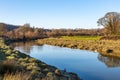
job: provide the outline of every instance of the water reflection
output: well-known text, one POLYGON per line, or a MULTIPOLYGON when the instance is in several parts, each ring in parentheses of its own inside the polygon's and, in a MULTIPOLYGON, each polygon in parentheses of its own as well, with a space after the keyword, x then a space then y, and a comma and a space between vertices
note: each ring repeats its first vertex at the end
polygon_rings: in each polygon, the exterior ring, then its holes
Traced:
POLYGON ((99 54, 98 56, 98 60, 101 60, 99 61, 104 62, 107 67, 120 67, 120 59, 111 57, 106 57, 99 54))
POLYGON ((38 45, 34 42, 36 41, 31 41, 27 42, 15 42, 9 45, 13 48, 17 48, 15 49, 20 50, 24 53, 25 53, 29 55, 32 48, 31 46, 36 45, 38 45))
POLYGON ((30 47, 34 45, 38 45, 34 42, 36 41, 31 41, 27 42, 15 42, 10 44, 10 46, 14 48, 17 47, 21 46, 30 47))

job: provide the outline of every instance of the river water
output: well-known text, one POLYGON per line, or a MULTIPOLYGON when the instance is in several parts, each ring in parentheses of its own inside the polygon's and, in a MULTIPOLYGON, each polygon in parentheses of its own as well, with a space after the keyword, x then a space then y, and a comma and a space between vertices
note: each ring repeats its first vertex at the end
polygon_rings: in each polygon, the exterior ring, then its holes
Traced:
POLYGON ((25 43, 14 43, 10 45, 15 48, 15 49, 27 54, 27 55, 31 55, 30 56, 40 60, 50 65, 56 66, 57 67, 62 70, 64 70, 64 69, 69 72, 74 72, 78 74, 83 80, 120 80, 120 59, 118 59, 110 57, 105 57, 96 52, 89 51, 85 50, 73 49, 69 48, 65 48, 56 46, 46 45, 47 44, 40 46, 34 44, 36 43, 32 42, 29 42, 25 43))

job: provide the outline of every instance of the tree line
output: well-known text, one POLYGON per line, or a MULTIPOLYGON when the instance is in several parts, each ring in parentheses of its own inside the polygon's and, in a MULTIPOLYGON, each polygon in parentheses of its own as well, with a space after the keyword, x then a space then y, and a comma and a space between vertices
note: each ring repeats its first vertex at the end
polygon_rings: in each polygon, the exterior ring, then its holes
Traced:
POLYGON ((35 39, 42 38, 53 37, 68 36, 86 36, 90 35, 88 36, 102 35, 103 33, 102 34, 102 29, 47 29, 39 28, 31 27, 30 24, 25 24, 21 26, 16 26, 15 28, 9 29, 8 28, 6 25, 7 24, 1 24, 0 22, 0 36, 8 37, 8 38, 12 39, 16 40, 14 39, 18 40, 25 39, 23 40, 28 39, 35 39))

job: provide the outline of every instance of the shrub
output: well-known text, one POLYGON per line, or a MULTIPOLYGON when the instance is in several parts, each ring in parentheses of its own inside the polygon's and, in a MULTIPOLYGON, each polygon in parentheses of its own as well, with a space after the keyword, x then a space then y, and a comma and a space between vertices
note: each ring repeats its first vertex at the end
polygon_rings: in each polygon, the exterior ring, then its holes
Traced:
POLYGON ((13 56, 8 56, 5 58, 10 59, 15 59, 15 57, 13 56))
POLYGON ((48 76, 52 76, 55 75, 51 72, 48 72, 47 75, 48 76))
POLYGON ((33 75, 40 73, 36 70, 32 70, 31 73, 33 75))
POLYGON ((27 67, 27 64, 24 62, 20 62, 20 65, 24 67, 27 67))
POLYGON ((55 74, 60 75, 61 74, 59 69, 56 69, 55 72, 55 74))
POLYGON ((28 70, 32 70, 33 68, 32 64, 31 66, 30 64, 29 67, 28 65, 26 69, 28 70))
POLYGON ((10 55, 12 53, 12 49, 11 51, 10 49, 6 51, 5 54, 10 55))
POLYGON ((29 60, 27 61, 32 62, 36 62, 36 59, 34 58, 29 58, 29 60))

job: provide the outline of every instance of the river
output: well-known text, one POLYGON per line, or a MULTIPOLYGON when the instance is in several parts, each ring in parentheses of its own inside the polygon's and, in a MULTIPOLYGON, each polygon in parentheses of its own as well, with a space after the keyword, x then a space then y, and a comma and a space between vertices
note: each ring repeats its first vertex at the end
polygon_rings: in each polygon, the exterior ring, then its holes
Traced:
POLYGON ((69 72, 74 72, 78 74, 83 80, 120 80, 120 59, 118 59, 110 57, 105 57, 96 52, 89 51, 85 50, 74 49, 62 47, 47 45, 46 44, 41 46, 37 45, 33 42, 27 42, 25 43, 12 43, 10 46, 15 48, 17 50, 31 56, 48 64, 51 65, 55 66, 62 70, 64 70, 64 69, 69 72))

